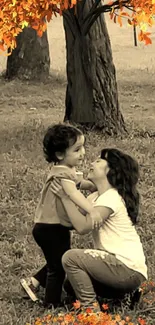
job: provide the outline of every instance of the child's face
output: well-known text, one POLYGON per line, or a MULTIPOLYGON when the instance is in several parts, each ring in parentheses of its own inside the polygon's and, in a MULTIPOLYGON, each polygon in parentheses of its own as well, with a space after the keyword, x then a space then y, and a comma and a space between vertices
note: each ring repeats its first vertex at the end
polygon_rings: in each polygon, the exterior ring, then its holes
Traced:
POLYGON ((66 150, 65 155, 64 153, 64 157, 61 161, 61 164, 71 167, 73 167, 79 165, 80 163, 84 158, 85 154, 85 150, 84 145, 85 139, 83 135, 81 135, 77 137, 77 141, 71 146, 67 149, 66 150))

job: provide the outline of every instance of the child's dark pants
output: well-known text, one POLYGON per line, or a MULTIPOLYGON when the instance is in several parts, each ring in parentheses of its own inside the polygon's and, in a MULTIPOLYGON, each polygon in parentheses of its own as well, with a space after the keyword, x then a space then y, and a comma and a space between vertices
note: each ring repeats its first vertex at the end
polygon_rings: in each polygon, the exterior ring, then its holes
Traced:
POLYGON ((37 273, 35 277, 40 283, 44 287, 45 282, 46 284, 45 297, 44 301, 44 305, 47 306, 50 304, 57 306, 61 302, 61 298, 62 286, 64 281, 65 275, 61 262, 62 255, 68 250, 70 249, 70 233, 69 228, 63 226, 59 224, 48 224, 36 223, 33 229, 33 235, 35 240, 42 250, 44 254, 47 264, 37 273))

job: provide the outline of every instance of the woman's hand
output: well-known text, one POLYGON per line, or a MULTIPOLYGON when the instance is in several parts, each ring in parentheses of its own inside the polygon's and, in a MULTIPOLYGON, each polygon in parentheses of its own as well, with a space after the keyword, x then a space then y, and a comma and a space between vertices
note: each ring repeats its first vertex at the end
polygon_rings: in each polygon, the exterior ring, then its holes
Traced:
POLYGON ((55 195, 62 199, 63 198, 64 198, 68 197, 66 193, 64 191, 62 187, 61 182, 59 179, 53 178, 53 181, 51 182, 50 189, 55 195))
MULTIPOLYGON (((94 230, 98 230, 102 227, 103 223, 103 220, 99 211, 95 208, 93 208, 91 212, 88 214, 87 215, 90 219, 91 217, 92 225, 92 229, 94 230)), ((64 191, 62 187, 61 182, 59 179, 53 178, 53 181, 51 182, 50 189, 53 193, 61 199, 65 199, 65 198, 69 199, 69 197, 64 191)), ((84 216, 83 214, 82 218, 84 216)))
POLYGON ((94 208, 90 214, 88 215, 91 217, 92 221, 92 229, 97 230, 99 230, 103 225, 103 220, 99 211, 96 211, 98 210, 94 208))

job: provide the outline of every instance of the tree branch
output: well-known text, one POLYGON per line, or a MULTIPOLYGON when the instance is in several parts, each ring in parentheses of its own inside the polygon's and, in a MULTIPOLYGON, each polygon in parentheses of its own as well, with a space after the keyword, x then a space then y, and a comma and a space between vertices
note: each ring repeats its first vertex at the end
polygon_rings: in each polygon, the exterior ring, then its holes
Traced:
POLYGON ((124 5, 124 7, 131 11, 137 12, 132 8, 134 7, 130 6, 124 5))
MULTIPOLYGON (((82 25, 83 30, 85 27, 84 26, 86 22, 86 26, 88 24, 92 17, 92 15, 94 11, 100 3, 102 1, 100 0, 96 0, 92 6, 89 12, 83 20, 82 25)), ((82 33, 85 35, 85 32, 82 33)))
POLYGON ((67 23, 72 34, 75 39, 76 34, 75 36, 75 32, 72 26, 71 19, 71 17, 69 16, 71 16, 67 10, 62 12, 64 13, 62 14, 63 16, 65 22, 66 20, 66 24, 67 23))
POLYGON ((79 17, 78 18, 75 14, 75 18, 74 16, 76 24, 79 34, 82 34, 81 29, 79 17))
POLYGON ((98 6, 101 1, 102 0, 96 0, 91 8, 89 12, 84 19, 83 22, 84 23, 90 18, 91 18, 98 6))
MULTIPOLYGON (((89 19, 85 24, 85 26, 83 28, 83 34, 86 35, 87 35, 87 34, 89 31, 91 27, 100 15, 101 13, 94 15, 91 17, 89 19)), ((103 11, 105 12, 109 12, 113 9, 108 9, 108 8, 103 11)))
MULTIPOLYGON (((99 7, 99 8, 94 9, 93 12, 91 9, 88 14, 85 18, 84 22, 83 31, 84 35, 86 35, 89 31, 94 22, 95 22, 100 15, 101 13, 108 12, 112 11, 113 7, 115 11, 115 9, 119 9, 120 7, 120 2, 118 0, 116 1, 110 5, 107 4, 99 7)), ((123 6, 125 5, 130 2, 128 1, 130 0, 125 0, 121 2, 122 7, 123 6)))
MULTIPOLYGON (((83 19, 82 21, 83 12, 86 1, 87 0, 82 0, 81 7, 80 9, 81 13, 78 18, 81 23, 82 23, 83 19)), ((78 1, 78 3, 77 6, 79 3, 78 1)))
POLYGON ((92 6, 89 12, 85 18, 84 18, 83 22, 85 23, 86 20, 91 16, 98 6, 101 1, 102 0, 96 0, 92 6))

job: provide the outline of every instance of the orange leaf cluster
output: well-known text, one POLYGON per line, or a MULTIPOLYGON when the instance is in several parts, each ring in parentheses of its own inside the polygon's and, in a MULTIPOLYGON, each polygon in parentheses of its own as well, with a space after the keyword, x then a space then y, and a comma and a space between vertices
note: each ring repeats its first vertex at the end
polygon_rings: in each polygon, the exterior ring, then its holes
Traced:
MULTIPOLYGON (((16 46, 16 37, 24 28, 29 26, 35 29, 40 37, 46 29, 46 24, 45 20, 49 22, 52 18, 53 14, 57 16, 57 13, 61 15, 63 11, 71 7, 75 6, 78 0, 0 0, 0 50, 4 51, 6 48, 10 48, 11 52, 16 46)), ((124 3, 124 0, 114 0, 109 3, 105 2, 102 6, 110 4, 111 8, 112 9, 110 13, 111 19, 114 19, 115 24, 117 22, 122 26, 123 18, 127 18, 128 24, 137 26, 140 28, 139 41, 143 41, 147 44, 151 44, 150 33, 147 32, 148 27, 150 27, 154 24, 155 20, 155 0, 126 0, 124 3), (125 6, 131 7, 135 11, 128 11, 125 6), (117 2, 117 5, 114 3, 117 2)))
POLYGON ((16 0, 0 0, 0 49, 4 51, 7 48, 14 49, 16 46, 16 37, 21 31, 22 33, 23 28, 29 26, 37 30, 39 36, 41 36, 46 29, 45 17, 48 22, 51 20, 53 14, 59 13, 61 15, 63 10, 67 9, 69 7, 73 7, 77 0, 16 0))
MULTIPOLYGON (((64 313, 56 314, 52 313, 47 315, 45 315, 41 318, 36 318, 31 324, 29 323, 25 324, 27 325, 55 325, 53 324, 62 325, 149 325, 148 321, 145 319, 141 317, 135 318, 135 316, 133 321, 130 316, 122 316, 119 314, 114 314, 114 315, 108 312, 109 308, 108 304, 103 304, 102 306, 103 312, 96 310, 96 313, 95 310, 97 306, 97 303, 94 303, 94 307, 93 305, 92 308, 82 308, 79 301, 77 299, 73 304, 73 309, 69 312, 71 313, 64 313)), ((154 292, 155 284, 155 283, 151 281, 150 282, 146 281, 148 282, 143 283, 142 288, 141 288, 143 293, 153 290, 154 292)))
MULTIPOLYGON (((123 0, 120 0, 120 8, 116 10, 112 10, 110 14, 110 18, 114 20, 115 24, 117 21, 121 27, 123 24, 123 18, 127 18, 128 25, 132 26, 136 25, 135 26, 139 27, 140 31, 138 37, 139 41, 145 43, 145 45, 152 44, 152 42, 150 38, 151 33, 147 32, 148 28, 153 26, 155 23, 155 0, 131 0, 126 3, 125 2, 125 7, 123 4, 123 0)), ((115 2, 116 1, 113 1, 113 6, 115 2)))
MULTIPOLYGON (((109 312, 109 307, 107 303, 102 305, 103 312, 95 312, 95 310, 98 305, 95 302, 92 308, 82 308, 79 301, 77 299, 73 304, 73 309, 68 313, 62 313, 58 314, 52 313, 39 318, 39 317, 34 320, 31 324, 27 323, 26 325, 55 325, 53 324, 62 325, 149 325, 150 323, 143 317, 134 317, 134 321, 130 316, 122 316, 119 314, 114 314, 114 315, 109 312)), ((155 282, 151 281, 146 281, 141 285, 141 289, 143 294, 143 301, 144 301, 146 293, 152 293, 152 303, 154 303, 153 296, 155 296, 155 282)), ((143 308, 142 311, 143 314, 143 308)))
MULTIPOLYGON (((96 313, 92 310, 90 309, 89 311, 85 310, 85 312, 81 312, 80 314, 76 314, 75 311, 70 313, 71 314, 61 314, 57 316, 52 316, 51 314, 43 317, 44 318, 37 318, 33 324, 32 325, 52 325, 56 324, 63 325, 147 325, 146 320, 139 318, 137 319, 136 323, 131 321, 131 318, 127 315, 123 320, 121 316, 117 314, 113 316, 112 315, 105 312, 96 313)), ((30 323, 25 324, 27 325, 31 325, 30 323)))

